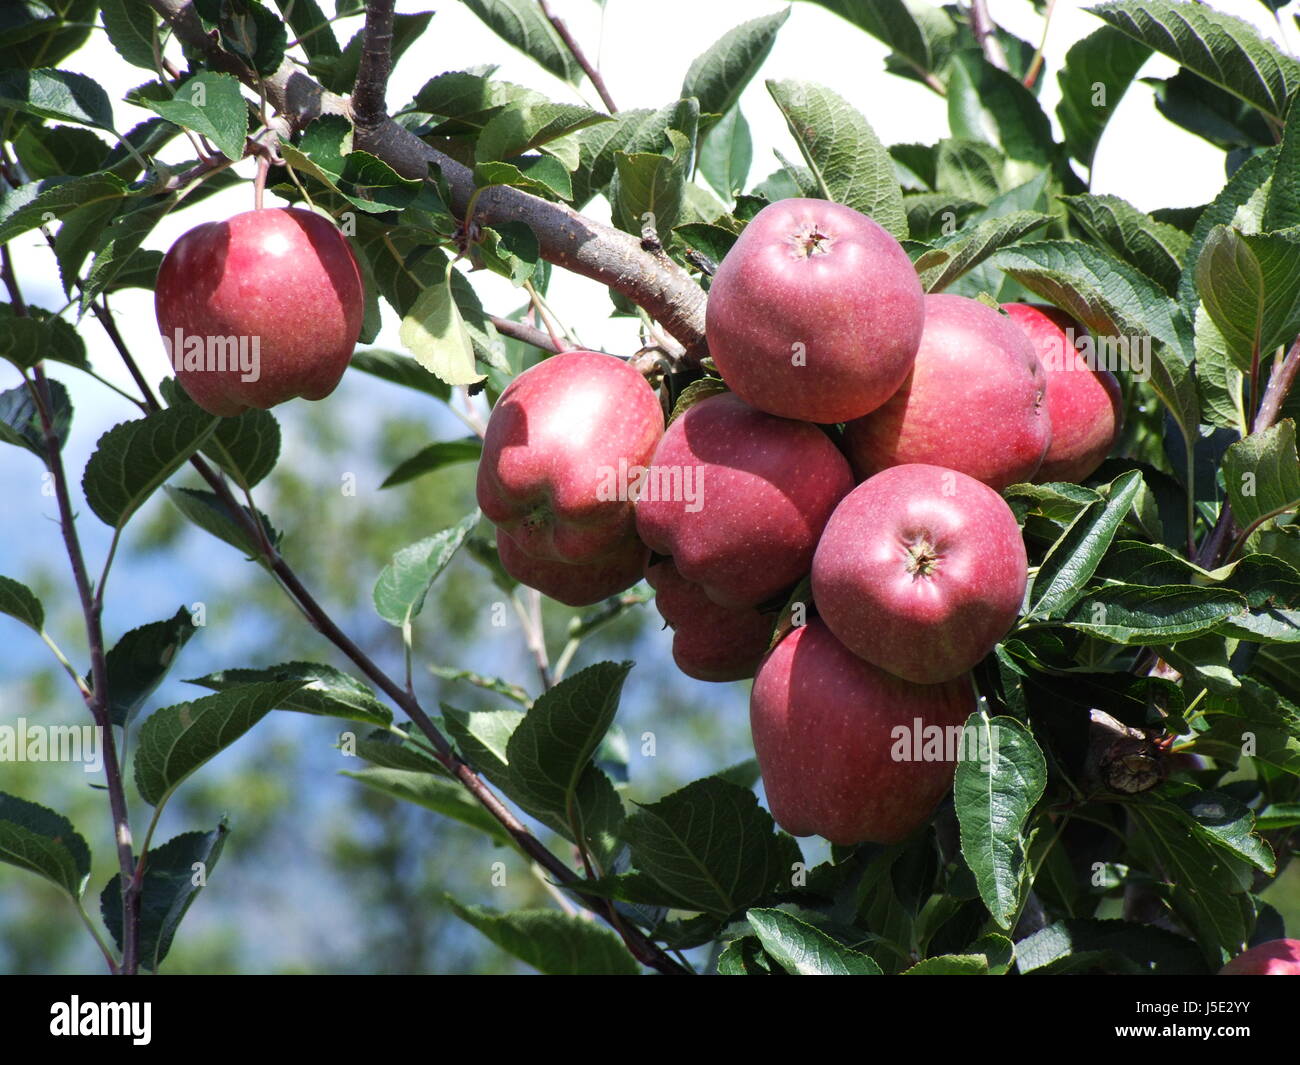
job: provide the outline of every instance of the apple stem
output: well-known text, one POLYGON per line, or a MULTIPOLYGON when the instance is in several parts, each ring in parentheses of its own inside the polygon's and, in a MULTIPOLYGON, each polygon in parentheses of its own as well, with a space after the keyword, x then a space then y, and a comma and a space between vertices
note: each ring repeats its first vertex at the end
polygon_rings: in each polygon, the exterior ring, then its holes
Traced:
POLYGON ((254 184, 254 206, 256 210, 262 210, 264 205, 264 195, 266 182, 271 162, 269 153, 259 153, 257 160, 257 166, 254 184))

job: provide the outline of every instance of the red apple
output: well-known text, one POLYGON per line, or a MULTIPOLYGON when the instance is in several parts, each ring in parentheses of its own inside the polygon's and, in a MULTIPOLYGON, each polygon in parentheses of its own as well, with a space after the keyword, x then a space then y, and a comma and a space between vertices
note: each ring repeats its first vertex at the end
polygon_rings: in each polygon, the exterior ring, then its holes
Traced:
POLYGON ((898 241, 873 220, 849 207, 824 200, 792 198, 767 205, 750 221, 712 278, 706 312, 706 334, 713 361, 731 389, 752 406, 775 415, 821 423, 841 422, 864 415, 885 402, 904 380, 915 356, 922 329, 923 293, 916 271, 898 241))
POLYGON ((1021 607, 1027 581, 1027 555, 1016 519, 1001 496, 977 480, 956 471, 924 464, 907 464, 882 471, 855 488, 837 507, 823 534, 814 559, 812 575, 813 599, 826 625, 853 653, 898 676, 920 684, 941 683, 967 672, 989 652, 1013 624, 1021 607))
POLYGON ((765 658, 755 677, 750 702, 751 731, 771 813, 781 827, 795 836, 819 835, 836 844, 851 845, 866 841, 888 844, 902 841, 925 823, 952 783, 956 758, 962 749, 954 740, 977 703, 969 676, 938 685, 916 685, 861 660, 838 641, 819 618, 787 635, 765 658))
POLYGON ((723 606, 741 608, 757 606, 793 585, 808 571, 819 535, 836 504, 854 485, 849 465, 832 441, 815 425, 775 417, 753 409, 733 394, 724 393, 701 400, 672 422, 655 452, 650 476, 641 490, 636 509, 637 528, 642 540, 656 553, 671 556, 681 576, 701 586, 710 599, 723 606))
POLYGON ((575 350, 551 357, 520 374, 499 397, 488 422, 477 478, 477 498, 483 513, 512 539, 519 550, 538 559, 572 563, 592 562, 612 553, 625 552, 634 534, 634 493, 636 470, 647 464, 663 432, 663 416, 658 397, 641 375, 624 361, 606 354, 575 350))
POLYGON ((753 608, 733 609, 715 604, 699 586, 682 577, 670 559, 661 559, 646 567, 645 577, 656 592, 655 602, 661 616, 674 631, 672 650, 675 663, 687 676, 704 681, 726 682, 752 677, 770 642, 776 619, 774 611, 765 613, 753 608))
POLYGON ((1123 427, 1123 396, 1115 375, 1104 368, 1092 369, 1071 338, 1087 336, 1087 330, 1068 315, 1054 307, 1011 303, 1002 305, 1007 314, 1029 337, 1047 378, 1046 397, 1052 432, 1051 444, 1034 480, 1040 483, 1055 481, 1081 482, 1096 470, 1111 451, 1123 427))
POLYGON ((1260 944, 1245 951, 1232 959, 1220 969, 1219 975, 1300 975, 1300 939, 1279 939, 1260 944))
POLYGON ((1039 468, 1051 440, 1050 421, 1044 398, 1045 377, 1033 348, 1022 330, 1004 315, 976 300, 949 294, 927 295, 925 327, 912 372, 897 393, 875 412, 846 426, 847 448, 860 478, 903 463, 927 463, 956 469, 1000 490, 1011 484, 1028 481, 1039 468))
POLYGON ((193 400, 212 415, 235 416, 249 408, 267 409, 297 396, 318 401, 333 392, 350 360, 362 326, 365 296, 360 272, 347 241, 327 218, 297 208, 274 208, 240 213, 223 222, 207 222, 186 232, 165 255, 156 280, 155 314, 177 378, 193 400))
POLYGON ((506 572, 520 582, 568 606, 579 607, 592 605, 629 588, 641 579, 648 554, 644 546, 632 536, 624 541, 611 553, 594 562, 572 563, 533 557, 522 551, 509 535, 498 528, 496 538, 499 557, 506 572))

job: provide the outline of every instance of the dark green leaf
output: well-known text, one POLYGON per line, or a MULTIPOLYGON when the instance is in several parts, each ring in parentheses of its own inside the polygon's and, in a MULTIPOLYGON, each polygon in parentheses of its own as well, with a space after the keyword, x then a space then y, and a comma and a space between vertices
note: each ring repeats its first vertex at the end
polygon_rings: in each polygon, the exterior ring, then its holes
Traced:
POLYGON ((142 799, 156 807, 166 800, 180 783, 203 764, 240 737, 302 685, 297 679, 284 682, 248 685, 157 710, 144 723, 140 731, 134 762, 136 784, 142 799))
POLYGON ((0 791, 0 861, 36 873, 60 887, 75 899, 80 898, 91 868, 91 856, 85 840, 76 831, 68 819, 48 808, 0 791))

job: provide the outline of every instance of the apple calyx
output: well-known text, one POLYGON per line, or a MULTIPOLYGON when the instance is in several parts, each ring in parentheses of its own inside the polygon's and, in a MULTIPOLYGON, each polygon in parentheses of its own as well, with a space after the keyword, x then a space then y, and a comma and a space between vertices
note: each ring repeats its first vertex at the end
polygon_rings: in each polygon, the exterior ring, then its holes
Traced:
POLYGON ((794 259, 810 259, 815 256, 829 254, 836 241, 832 235, 822 232, 821 226, 811 225, 797 231, 793 236, 791 242, 795 250, 794 259))
POLYGON ((923 535, 920 539, 906 547, 907 559, 906 564, 906 572, 916 580, 931 577, 937 569, 940 556, 937 548, 923 535))

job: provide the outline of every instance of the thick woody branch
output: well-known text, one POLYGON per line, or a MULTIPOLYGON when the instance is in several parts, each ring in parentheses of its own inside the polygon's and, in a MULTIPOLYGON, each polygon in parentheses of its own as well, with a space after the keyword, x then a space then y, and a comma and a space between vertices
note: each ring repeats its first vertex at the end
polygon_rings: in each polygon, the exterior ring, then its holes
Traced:
POLYGON ((393 34, 394 0, 368 0, 362 51, 352 101, 354 120, 359 129, 372 130, 378 127, 387 119, 386 90, 391 68, 391 49, 393 34))
MULTIPOLYGON (((707 355, 704 337, 705 294, 686 272, 670 261, 644 251, 639 238, 587 218, 568 207, 506 186, 485 189, 475 198, 474 223, 491 226, 508 221, 521 221, 535 232, 543 259, 572 272, 595 280, 625 295, 663 325, 667 332, 683 344, 688 362, 707 355)), ((251 86, 263 87, 272 106, 298 130, 322 114, 340 114, 355 120, 352 100, 328 92, 288 59, 272 76, 259 80, 205 32, 189 0, 148 0, 185 45, 203 52, 212 67, 235 74, 251 86)), ((451 191, 452 209, 463 216, 476 190, 471 170, 428 145, 389 118, 372 130, 357 129, 354 145, 381 158, 403 176, 426 178, 431 164, 439 169, 451 191)))

